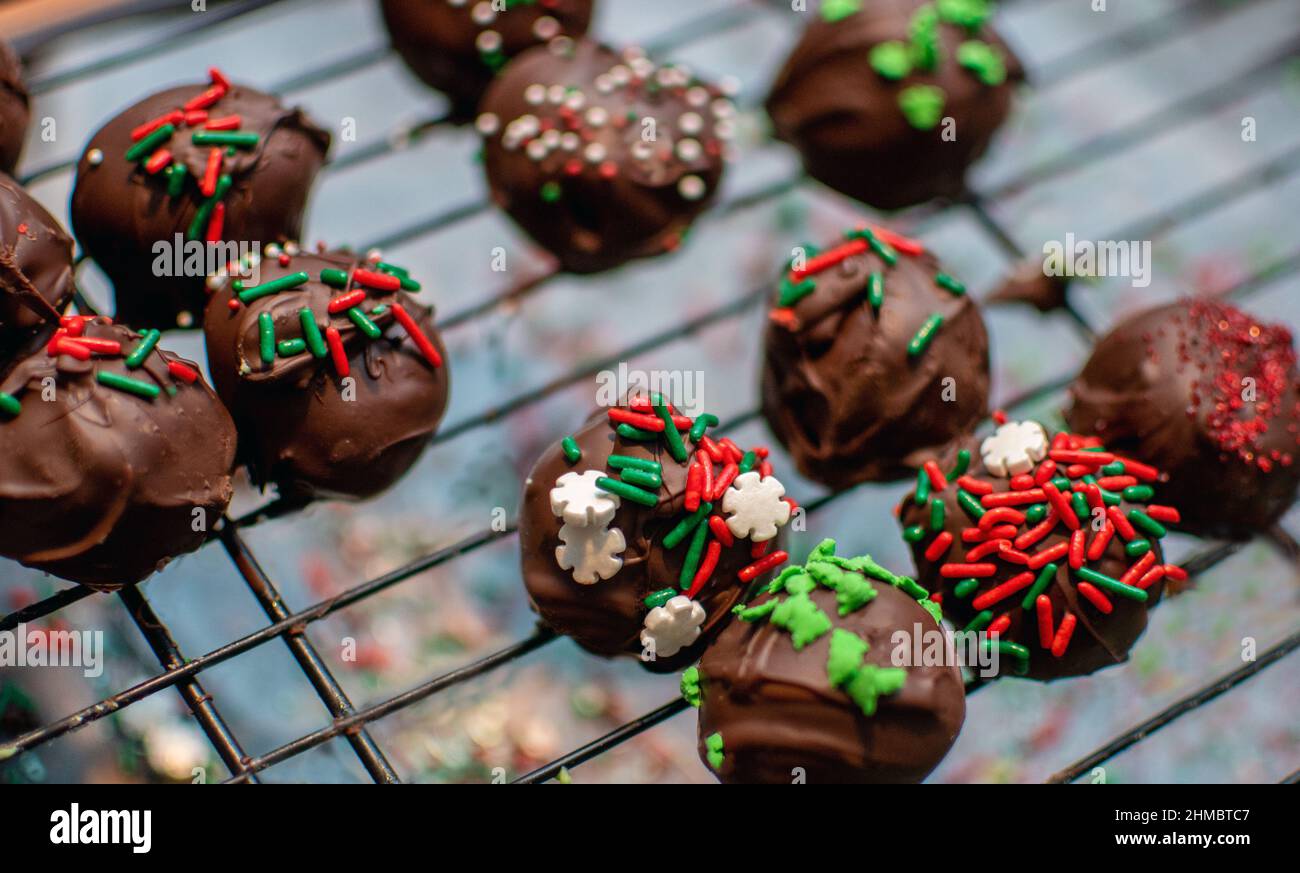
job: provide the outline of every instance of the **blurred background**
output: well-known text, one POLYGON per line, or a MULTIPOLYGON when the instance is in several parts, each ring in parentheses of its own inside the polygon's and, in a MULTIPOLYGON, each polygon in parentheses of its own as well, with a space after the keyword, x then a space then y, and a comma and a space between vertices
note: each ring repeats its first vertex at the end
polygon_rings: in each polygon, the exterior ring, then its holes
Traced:
MULTIPOLYGON (((108 118, 153 90, 204 79, 209 66, 303 106, 337 136, 307 216, 307 242, 376 246, 419 279, 443 326, 453 372, 452 403, 442 431, 411 474, 381 498, 358 505, 323 503, 242 529, 242 544, 213 542, 140 586, 141 597, 79 596, 29 627, 102 630, 109 656, 101 676, 87 680, 79 669, 0 669, 0 741, 52 722, 160 674, 159 621, 171 631, 163 659, 198 658, 268 626, 268 613, 227 552, 247 545, 291 613, 343 594, 339 608, 306 625, 305 638, 357 710, 418 690, 367 727, 403 781, 477 782, 523 775, 674 699, 677 678, 649 676, 633 661, 608 662, 536 633, 518 573, 518 540, 493 517, 513 520, 523 478, 539 451, 575 428, 595 402, 593 374, 608 367, 703 371, 704 407, 720 415, 738 443, 770 443, 777 474, 809 513, 807 533, 791 535, 796 560, 828 535, 903 572, 911 568, 891 511, 908 485, 863 486, 833 497, 797 476, 755 412, 763 294, 792 245, 827 240, 871 211, 801 177, 795 153, 771 140, 759 104, 810 13, 764 0, 600 0, 591 32, 614 44, 638 43, 714 78, 737 78, 744 124, 720 198, 679 252, 590 278, 557 275, 505 216, 487 205, 474 131, 442 123, 446 101, 414 79, 391 50, 374 0, 211 2, 199 13, 187 3, 97 4, 99 22, 63 27, 61 2, 0 8, 0 21, 27 58, 34 124, 19 176, 65 224, 75 161, 89 136, 108 118), (437 680, 525 640, 519 655, 437 680), (489 269, 493 246, 510 252, 509 274, 489 269), (55 136, 42 139, 42 119, 54 119, 55 136)), ((1045 239, 1152 240, 1155 262, 1152 286, 1135 290, 1126 279, 1074 283, 1071 312, 1040 313, 1024 305, 990 306, 995 403, 1057 425, 1065 385, 1086 358, 1092 337, 1132 310, 1186 293, 1229 294, 1258 317, 1300 326, 1300 8, 1293 0, 1109 0, 1006 0, 993 23, 1024 61, 1032 81, 959 203, 921 206, 889 218, 932 248, 977 297, 987 295, 1021 256, 1039 256, 1045 239), (1242 141, 1245 118, 1256 119, 1257 139, 1242 141)), ((1241 664, 1245 638, 1263 651, 1295 634, 1300 623, 1300 573, 1293 549, 1300 513, 1293 510, 1276 537, 1225 550, 1188 593, 1161 604, 1128 664, 1052 685, 1004 679, 970 696, 964 733, 931 779, 938 782, 1039 781, 1241 664)), ((229 775, 207 734, 220 724, 239 751, 256 759, 330 725, 330 712, 282 638, 272 636, 200 671, 197 684, 164 689, 0 765, 0 781, 189 781, 196 766, 213 782, 229 775)), ((1106 762, 1107 782, 1275 782, 1300 768, 1300 655, 1293 654, 1106 762)), ((575 782, 713 782, 696 755, 694 710, 669 716, 566 773, 575 782)), ((370 778, 344 737, 274 754, 262 781, 354 782, 370 778)), ((0 561, 0 598, 6 615, 57 594, 68 584, 0 561)), ((111 312, 111 294, 92 264, 82 264, 81 284, 89 300, 111 312)), ((202 362, 199 334, 169 333, 163 345, 202 362)), ((273 501, 242 483, 232 517, 273 501)), ((1172 537, 1173 561, 1216 545, 1172 537)))

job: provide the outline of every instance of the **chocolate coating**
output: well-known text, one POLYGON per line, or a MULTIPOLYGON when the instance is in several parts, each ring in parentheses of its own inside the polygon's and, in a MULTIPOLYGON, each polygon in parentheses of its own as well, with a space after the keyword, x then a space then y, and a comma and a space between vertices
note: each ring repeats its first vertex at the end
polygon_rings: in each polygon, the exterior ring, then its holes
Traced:
POLYGON ((1067 293, 1069 282, 1067 278, 1045 275, 1041 260, 1029 259, 1017 264, 998 287, 985 298, 985 304, 1006 303, 1020 303, 1032 306, 1040 312, 1046 313, 1065 308, 1068 302, 1067 293))
POLYGON ((10 177, 0 173, 0 369, 29 339, 54 332, 61 314, 74 296, 73 241, 55 219, 10 177))
POLYGON ((968 295, 952 293, 935 282, 939 262, 927 251, 917 255, 899 254, 896 264, 889 266, 873 251, 856 254, 812 276, 817 288, 788 308, 794 318, 771 318, 766 328, 761 394, 763 412, 774 434, 790 453, 802 474, 838 490, 863 481, 884 481, 905 476, 928 457, 968 431, 985 415, 989 389, 988 338, 980 311, 968 295), (928 319, 937 312, 944 320, 926 348, 917 355, 909 354, 909 344, 928 319), (884 274, 884 297, 877 313, 866 295, 870 275, 878 270, 884 274), (947 378, 955 379, 953 400, 945 400, 947 378))
POLYGON ((880 209, 895 209, 939 197, 955 197, 964 191, 966 168, 984 153, 992 137, 1009 113, 1014 88, 1024 77, 1021 63, 989 27, 968 29, 943 20, 938 25, 939 61, 932 71, 913 66, 901 79, 887 78, 873 68, 872 51, 884 42, 910 43, 910 24, 919 10, 932 5, 924 0, 873 0, 846 17, 832 21, 816 15, 776 78, 765 104, 778 137, 800 150, 807 173, 832 188, 880 209), (1000 55, 1005 78, 990 85, 956 60, 960 46, 972 38, 984 42, 1000 55), (906 88, 940 88, 944 99, 940 112, 924 121, 910 121, 899 105, 906 88), (944 118, 952 118, 956 129, 946 137, 944 118))
POLYGON ((472 117, 481 97, 503 64, 522 52, 558 36, 579 37, 586 32, 592 13, 592 0, 543 0, 537 3, 511 4, 502 11, 494 11, 492 3, 481 0, 381 0, 381 9, 393 45, 410 69, 427 84, 446 93, 453 103, 453 111, 462 118, 472 117))
POLYGON ((9 174, 13 173, 23 150, 30 118, 29 96, 23 78, 21 61, 8 43, 0 38, 0 170, 9 174))
POLYGON ((493 83, 484 98, 477 125, 485 140, 485 166, 494 201, 571 272, 588 273, 611 268, 630 260, 675 249, 692 221, 712 200, 722 176, 724 140, 731 135, 733 106, 716 87, 696 81, 683 66, 654 66, 639 49, 616 51, 586 39, 575 42, 558 40, 520 55, 493 83))
POLYGON ((351 252, 299 253, 282 262, 275 248, 261 261, 261 285, 303 271, 311 278, 303 285, 259 298, 232 311, 229 304, 236 292, 233 282, 221 283, 210 300, 205 319, 205 337, 213 383, 239 425, 239 456, 257 484, 277 483, 282 498, 367 498, 389 487, 415 463, 442 418, 449 396, 449 376, 445 348, 433 324, 433 312, 404 293, 369 289, 362 308, 384 335, 373 341, 343 312, 329 314, 329 302, 346 292, 320 281, 322 269, 338 269, 350 275, 359 267, 375 267, 351 252), (300 312, 310 307, 320 330, 337 329, 347 355, 351 387, 345 384, 330 356, 316 357, 310 350, 291 355, 277 354, 269 366, 261 357, 260 315, 271 315, 277 343, 305 337, 300 312), (393 305, 402 305, 433 344, 443 362, 437 367, 426 360, 395 319, 393 305), (374 306, 388 307, 380 315, 372 311, 374 306))
MULTIPOLYGON (((53 358, 43 348, 11 365, 0 379, 0 390, 22 401, 17 416, 0 415, 0 554, 40 570, 99 589, 109 590, 144 579, 175 557, 200 547, 229 504, 236 437, 230 416, 201 377, 191 384, 170 375, 168 364, 180 358, 156 349, 138 369, 129 369, 123 356, 95 356, 84 362, 66 354, 53 358), (151 400, 97 382, 103 372, 156 385, 162 392, 151 400)), ((127 355, 141 341, 141 334, 99 318, 85 321, 85 337, 118 341, 127 355)))
MULTIPOLYGON (((628 655, 640 657, 643 651, 640 636, 648 609, 643 601, 650 593, 677 586, 689 544, 665 550, 661 541, 684 515, 688 465, 676 462, 660 444, 626 440, 616 433, 602 412, 573 436, 582 452, 580 461, 570 464, 557 442, 541 455, 526 479, 520 512, 519 529, 523 579, 532 607, 552 629, 571 638, 589 652, 605 656, 628 655), (549 493, 564 473, 607 469, 607 460, 612 453, 661 462, 663 468, 659 502, 651 508, 623 499, 608 527, 621 529, 626 542, 622 569, 613 576, 590 585, 578 584, 569 570, 561 569, 555 555, 563 520, 553 515, 549 493)), ((737 572, 752 563, 750 540, 737 537, 733 546, 723 547, 712 580, 696 598, 706 613, 699 640, 672 656, 640 661, 653 672, 674 672, 695 661, 709 641, 731 617, 730 609, 739 602, 748 586, 737 579, 737 572)))
MULTIPOLYGON (((930 527, 931 507, 917 505, 913 494, 904 500, 898 522, 905 529, 913 525, 925 528, 925 538, 911 545, 920 584, 931 591, 941 592, 944 615, 959 630, 964 628, 985 608, 997 617, 1007 614, 1011 623, 998 639, 1023 645, 1031 651, 1025 671, 1018 670, 1012 657, 1004 654, 1000 661, 1000 675, 1020 675, 1043 680, 1089 674, 1101 668, 1126 661, 1128 652, 1147 627, 1147 611, 1158 603, 1166 584, 1162 578, 1146 589, 1148 600, 1144 603, 1116 595, 1107 595, 1114 610, 1106 615, 1078 593, 1078 579, 1064 557, 1055 561, 1057 571, 1043 593, 1050 598, 1054 628, 1059 629, 1066 611, 1076 616, 1076 625, 1067 650, 1058 658, 1041 645, 1035 605, 1023 610, 1021 605, 1029 589, 1022 589, 988 606, 975 606, 980 595, 1027 571, 1038 577, 1039 570, 989 555, 978 560, 995 564, 998 572, 981 580, 975 592, 961 598, 954 591, 961 578, 943 578, 939 568, 946 563, 967 563, 965 556, 980 544, 962 540, 962 532, 977 524, 956 499, 960 488, 954 482, 929 500, 941 499, 944 507, 944 530, 953 536, 953 544, 933 562, 924 556, 936 535, 930 527)), ((1115 534, 1097 560, 1087 560, 1084 566, 1118 580, 1135 561, 1125 556, 1123 536, 1115 534)), ((990 484, 996 492, 1010 491, 1010 479, 991 474, 980 459, 980 441, 972 439, 965 446, 973 455, 966 476, 990 484)), ((1020 550, 1032 556, 1069 540, 1070 531, 1059 521, 1044 538, 1020 550)), ((1163 561, 1159 538, 1149 538, 1155 557, 1153 568, 1163 561)), ((1118 505, 1123 514, 1142 505, 1123 500, 1118 505)), ((1019 536, 1035 526, 1026 522, 1017 525, 1019 536)), ((1095 532, 1084 522, 1088 543, 1092 543, 1095 532)), ((952 469, 951 455, 939 465, 945 470, 952 469)), ((1163 503, 1163 489, 1157 489, 1156 498, 1163 503)))
POLYGON ((1097 433, 1118 449, 1128 450, 1161 468, 1169 478, 1159 489, 1160 497, 1181 511, 1181 529, 1203 536, 1243 539, 1262 531, 1279 519, 1295 500, 1300 470, 1295 458, 1300 439, 1300 379, 1290 330, 1280 325, 1268 325, 1229 305, 1207 300, 1187 299, 1131 316, 1095 344, 1094 352, 1071 389, 1072 407, 1067 417, 1072 427, 1097 433), (1255 402, 1242 399, 1250 384, 1253 379, 1255 402))
MULTIPOLYGON (((179 108, 208 89, 209 85, 186 85, 155 93, 117 115, 94 135, 79 161, 71 205, 71 221, 76 238, 115 285, 117 319, 145 328, 197 327, 207 300, 204 291, 205 270, 189 271, 183 276, 159 275, 158 260, 154 247, 160 241, 173 246, 178 233, 188 242, 190 229, 205 198, 199 187, 212 147, 193 144, 192 135, 203 128, 181 126, 161 147, 171 150, 173 163, 183 164, 188 172, 179 196, 170 197, 165 173, 148 174, 142 162, 127 161, 133 129, 179 108)), ((231 176, 231 185, 221 202, 226 206, 221 241, 247 243, 254 251, 269 242, 298 236, 309 191, 328 150, 331 137, 298 109, 285 109, 276 97, 235 84, 230 91, 207 110, 211 118, 240 116, 240 131, 259 135, 254 148, 240 148, 224 159, 223 172, 231 176)), ((234 258, 225 255, 215 261, 222 264, 234 258)))
MULTIPOLYGON (((798 767, 808 783, 915 783, 924 779, 951 748, 965 718, 965 697, 960 669, 954 664, 909 666, 901 690, 878 697, 876 711, 870 717, 840 688, 831 685, 827 667, 832 635, 828 632, 801 649, 795 649, 790 634, 767 621, 734 620, 706 651, 699 666, 701 698, 699 717, 699 756, 708 763, 706 737, 721 733, 724 755, 716 774, 723 783, 790 784, 798 767)), ((835 592, 820 586, 808 595, 837 628, 854 633, 869 644, 864 663, 890 668, 896 630, 912 635, 918 626, 925 631, 942 632, 934 619, 912 597, 887 583, 873 582, 877 596, 862 608, 840 617, 835 592)), ((770 597, 766 594, 754 602, 760 605, 770 597)))

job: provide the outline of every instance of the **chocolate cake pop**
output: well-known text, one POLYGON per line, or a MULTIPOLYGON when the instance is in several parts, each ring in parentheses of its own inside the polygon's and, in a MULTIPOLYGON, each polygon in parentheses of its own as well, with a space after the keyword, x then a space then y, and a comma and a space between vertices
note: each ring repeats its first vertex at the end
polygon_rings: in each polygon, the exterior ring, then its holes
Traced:
POLYGON ((788 554, 774 547, 779 529, 789 521, 793 508, 761 447, 743 451, 727 438, 710 439, 706 429, 717 424, 715 416, 685 417, 655 396, 608 409, 540 456, 525 484, 519 527, 524 582, 533 606, 547 624, 597 655, 637 655, 648 669, 659 672, 677 670, 696 659, 706 642, 721 628, 749 585, 785 561, 788 554))
POLYGON ((894 575, 868 557, 836 557, 834 540, 825 540, 812 552, 806 565, 787 567, 755 601, 737 609, 738 616, 707 649, 698 668, 683 674, 683 694, 699 707, 699 755, 723 782, 788 784, 800 778, 808 783, 904 783, 921 781, 940 762, 954 742, 964 720, 965 700, 961 673, 955 661, 903 666, 894 665, 895 635, 940 634, 939 609, 911 579, 894 575))
POLYGON ((588 273, 611 268, 634 258, 659 254, 676 248, 695 217, 709 204, 721 181, 725 143, 732 136, 734 107, 718 88, 698 80, 685 66, 655 64, 637 47, 616 51, 588 40, 559 39, 521 54, 493 83, 484 98, 476 124, 485 141, 485 167, 494 200, 571 272, 588 273))
POLYGON ((1287 511, 1295 500, 1300 470, 1295 458, 1300 444, 1300 379, 1290 330, 1280 325, 1269 325, 1232 306, 1212 300, 1187 299, 1131 316, 1101 339, 1071 390, 1073 404, 1068 417, 1072 427, 1096 432, 1112 446, 1141 455, 1164 470, 1169 479, 1160 488, 1162 500, 1180 510, 1183 530, 1197 535, 1243 539, 1266 529, 1287 511))
POLYGON ((297 109, 285 109, 275 97, 228 81, 215 67, 208 85, 179 86, 154 94, 117 115, 93 136, 78 165, 70 217, 77 240, 114 283, 118 320, 144 327, 170 328, 196 326, 205 306, 204 279, 222 264, 234 259, 238 245, 254 251, 266 243, 298 236, 309 190, 329 148, 330 136, 297 109))
POLYGON ((537 2, 497 4, 487 0, 382 0, 381 8, 393 45, 411 70, 427 84, 446 93, 452 100, 454 112, 461 117, 472 117, 480 99, 495 75, 510 59, 528 49, 560 36, 577 37, 585 34, 592 14, 592 0, 541 0, 537 2))
POLYGON ((29 95, 24 84, 21 61, 8 43, 0 38, 0 170, 12 175, 22 152, 30 119, 29 95))
POLYGON ((981 314, 961 283, 941 270, 936 259, 917 242, 880 227, 863 226, 846 232, 843 239, 822 251, 806 245, 785 267, 766 331, 761 404, 768 422, 803 474, 838 490, 863 481, 881 481, 909 475, 925 458, 972 429, 985 414, 989 388, 987 335, 981 314))
POLYGON ((51 215, 10 177, 0 173, 0 370, 23 344, 39 334, 52 333, 59 325, 59 318, 74 295, 73 246, 71 238, 51 215))
POLYGON ((799 149, 809 175, 838 191, 884 210, 910 206, 938 196, 953 197, 964 191, 966 168, 981 155, 1009 113, 1014 87, 1024 79, 1022 64, 986 23, 993 6, 980 0, 826 0, 774 81, 766 106, 778 137, 799 149))
POLYGON ((1046 679, 1086 674, 1127 659, 1129 650, 1147 626, 1147 611, 1160 600, 1166 581, 1181 582, 1188 578, 1184 570, 1163 562, 1161 540, 1179 519, 1178 510, 1154 499, 1159 472, 1146 463, 1108 451, 1096 437, 1059 433, 1052 439, 1037 421, 1002 422, 993 434, 953 453, 951 466, 932 459, 918 472, 916 489, 902 504, 900 515, 904 540, 912 545, 920 584, 933 591, 946 616, 960 630, 986 633, 999 644, 1001 672, 1046 679))
POLYGON ((0 377, 0 542, 0 554, 32 567, 98 589, 109 590, 144 579, 175 557, 199 548, 224 512, 231 497, 236 435, 231 418, 192 364, 158 348, 159 332, 138 333, 101 317, 68 316, 44 348, 7 366, 0 377))
POLYGON ((439 424, 448 400, 449 380, 445 349, 433 323, 433 313, 408 295, 421 287, 400 267, 340 250, 305 254, 291 243, 269 245, 257 263, 246 262, 212 279, 213 292, 205 317, 205 337, 214 385, 239 425, 241 458, 258 484, 277 483, 281 498, 304 499, 319 497, 365 498, 388 488, 414 464, 439 424))

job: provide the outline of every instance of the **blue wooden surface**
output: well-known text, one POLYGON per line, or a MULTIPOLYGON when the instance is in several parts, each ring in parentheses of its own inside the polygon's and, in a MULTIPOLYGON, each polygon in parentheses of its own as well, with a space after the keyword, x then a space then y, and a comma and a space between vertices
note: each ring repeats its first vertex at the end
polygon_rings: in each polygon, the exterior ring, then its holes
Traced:
MULTIPOLYGON (((500 417, 494 411, 585 367, 625 359, 631 367, 702 370, 706 405, 727 420, 754 410, 762 308, 756 301, 681 337, 674 329, 761 289, 792 245, 831 236, 868 211, 800 177, 794 153, 769 139, 757 103, 805 19, 783 4, 741 0, 604 0, 593 29, 611 42, 673 43, 667 54, 713 76, 736 75, 747 112, 722 197, 681 252, 596 277, 554 277, 520 300, 484 307, 513 284, 545 272, 546 263, 504 216, 484 206, 433 234, 406 233, 433 216, 484 204, 473 134, 446 126, 406 143, 403 131, 444 111, 446 101, 417 82, 391 53, 370 0, 288 0, 207 30, 202 39, 158 44, 156 35, 185 16, 106 26, 61 40, 42 55, 34 75, 56 74, 136 45, 152 45, 145 57, 37 94, 34 115, 58 121, 55 142, 31 141, 25 160, 28 172, 72 160, 101 121, 153 89, 198 79, 212 62, 240 81, 282 91, 335 131, 353 119, 357 140, 339 142, 311 203, 307 238, 360 246, 400 236, 385 254, 425 282, 425 298, 458 323, 445 334, 455 375, 446 429, 407 478, 382 497, 361 505, 328 504, 249 530, 247 538, 292 608, 300 608, 488 527, 498 506, 513 515, 523 475, 542 446, 569 432, 594 403, 593 383, 579 378, 500 417), (508 273, 489 268, 496 245, 508 251, 508 273), (630 357, 624 353, 661 336, 672 338, 630 357)), ((1061 236, 1152 240, 1157 268, 1150 289, 1115 279, 1077 286, 1073 299, 1091 328, 1103 330, 1125 311, 1190 291, 1218 291, 1293 260, 1300 245, 1295 209, 1300 191, 1300 15, 1293 0, 1115 0, 1100 14, 1080 0, 1020 0, 1006 4, 997 21, 1036 81, 971 181, 1018 248, 1028 253, 1061 236), (1244 116, 1257 118, 1257 142, 1239 136, 1244 116)), ((1237 664, 1243 636, 1267 647, 1297 626, 1297 571, 1268 544, 1257 542, 1205 576, 1195 591, 1161 605, 1129 665, 1052 686, 1010 680, 971 696, 966 730, 933 779, 1036 781, 1237 664)), ((636 664, 598 661, 563 641, 371 726, 406 780, 481 780, 493 766, 516 772, 559 755, 672 697, 675 680, 645 675, 636 664)), ((377 701, 518 640, 533 626, 517 573, 517 540, 508 536, 309 627, 309 634, 358 706, 377 701), (366 655, 366 670, 338 659, 343 639, 356 638, 366 655)), ((1113 781, 1273 781, 1300 765, 1294 657, 1110 762, 1113 781)), ((274 642, 206 672, 203 680, 249 753, 260 754, 326 723, 329 717, 283 645, 274 642)), ((194 657, 265 625, 266 619, 218 544, 183 559, 143 587, 185 653, 194 657)), ((1068 316, 1012 307, 988 309, 997 403, 1078 371, 1089 341, 1068 316)), ((827 535, 900 569, 909 566, 890 509, 905 488, 862 486, 828 504, 792 542, 796 556, 827 535)), ((987 294, 1015 258, 972 209, 956 207, 898 215, 979 295, 987 294)), ((573 773, 579 781, 712 781, 695 757, 693 714, 668 721, 573 773)), ((114 600, 95 598, 61 614, 73 626, 108 627, 117 655, 100 681, 64 691, 55 717, 151 674, 155 664, 114 600)), ((347 746, 337 742, 268 770, 267 780, 364 780, 347 746)), ((1282 268, 1251 287, 1245 304, 1265 317, 1300 326, 1300 275, 1282 268)), ((184 711, 170 691, 122 720, 136 734, 184 711)), ((36 196, 64 218, 71 173, 53 170, 32 185, 36 196)), ((778 473, 802 503, 821 495, 773 446, 778 473)), ((7 585, 46 594, 61 584, 6 564, 7 585)), ((57 775, 59 757, 88 734, 76 734, 40 751, 57 775)), ((1053 418, 1062 404, 1059 392, 1016 412, 1053 418)), ((769 442, 761 419, 737 428, 738 441, 769 442)), ((168 335, 169 347, 202 359, 193 335, 168 335)), ((90 267, 82 279, 93 299, 107 302, 104 283, 90 267)), ((244 489, 237 510, 261 500, 244 489)), ((1199 545, 1180 538, 1175 559, 1199 545)))

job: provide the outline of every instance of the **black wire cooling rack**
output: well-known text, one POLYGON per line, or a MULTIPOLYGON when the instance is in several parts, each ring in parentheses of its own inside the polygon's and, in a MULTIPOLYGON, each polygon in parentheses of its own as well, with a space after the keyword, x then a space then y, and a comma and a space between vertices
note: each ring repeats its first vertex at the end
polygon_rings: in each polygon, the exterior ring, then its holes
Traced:
MULTIPOLYGON (((541 625, 530 635, 483 658, 362 709, 355 708, 305 633, 308 626, 435 568, 517 533, 517 526, 474 534, 297 612, 289 609, 242 535, 244 529, 302 508, 279 500, 245 516, 224 519, 213 533, 262 607, 270 624, 194 658, 185 656, 144 595, 132 585, 116 594, 158 659, 162 672, 63 718, 41 726, 0 747, 0 760, 27 752, 169 688, 176 688, 230 774, 228 782, 259 782, 259 772, 343 736, 374 781, 391 784, 400 778, 366 727, 391 714, 504 665, 557 639, 554 633, 541 625), (327 725, 259 756, 248 756, 200 681, 203 672, 278 639, 282 639, 334 719, 327 725)), ((987 206, 1066 169, 1075 169, 1118 153, 1191 116, 1214 111, 1243 96, 1300 51, 1300 37, 1244 72, 1165 106, 1149 116, 1096 137, 1063 156, 1035 165, 989 191, 968 193, 955 202, 922 207, 915 215, 922 226, 949 208, 966 207, 1009 257, 1019 259, 1025 255, 987 206)), ((614 365, 725 320, 739 317, 761 303, 770 289, 764 286, 598 361, 506 401, 437 434, 440 443, 537 403, 614 365)), ((1048 782, 1067 784, 1300 649, 1299 629, 1237 669, 1217 677, 1052 775, 1048 782)), ((1214 0, 1189 0, 1177 15, 1160 16, 1068 53, 1034 75, 1035 85, 1057 84, 1126 53, 1156 46, 1222 7, 1214 0)), ((1114 232, 1115 239, 1144 239, 1182 223, 1206 209, 1260 190, 1300 168, 1299 146, 1134 225, 1114 232)), ((679 697, 515 780, 521 783, 544 782, 607 751, 688 708, 679 697)), ((645 43, 654 54, 743 25, 763 0, 738 0, 732 5, 703 14, 645 43)), ((385 248, 429 236, 491 208, 485 199, 435 213, 361 246, 385 248)), ((179 23, 155 41, 172 45, 203 39, 205 29, 277 2, 273 0, 241 0, 179 23)), ((381 141, 355 149, 331 167, 359 165, 417 141, 448 123, 446 116, 434 115, 403 127, 381 141)), ((153 51, 141 45, 29 82, 33 95, 115 69, 153 51)), ((367 46, 352 55, 279 83, 271 90, 288 91, 336 81, 371 66, 382 56, 367 46)), ((50 616, 95 592, 74 586, 3 617, 0 632, 50 616)), ((1239 299, 1300 270, 1300 254, 1275 261, 1227 288, 1223 294, 1239 299)), ((541 294, 554 271, 505 290, 442 321, 442 329, 477 318, 523 290, 541 294)), ((713 220, 794 189, 803 179, 797 175, 717 206, 701 220, 713 220)), ((1244 548, 1245 543, 1209 543, 1182 563, 1193 578, 1244 548)), ((1010 412, 1064 389, 1068 380, 1052 379, 1002 404, 1010 412)), ((1278 525, 1265 538, 1294 566, 1300 567, 1300 544, 1278 525)), ((62 161, 38 167, 21 178, 24 185, 72 168, 74 162, 62 161)), ((803 504, 810 516, 851 492, 833 493, 803 504)), ((1073 307, 1066 310, 1085 342, 1093 339, 1090 327, 1073 307)), ((723 423, 726 430, 760 417, 756 408, 723 423)), ((1284 784, 1300 781, 1298 771, 1279 777, 1284 784)), ((1003 6, 1029 0, 1003 0, 1003 6)))

